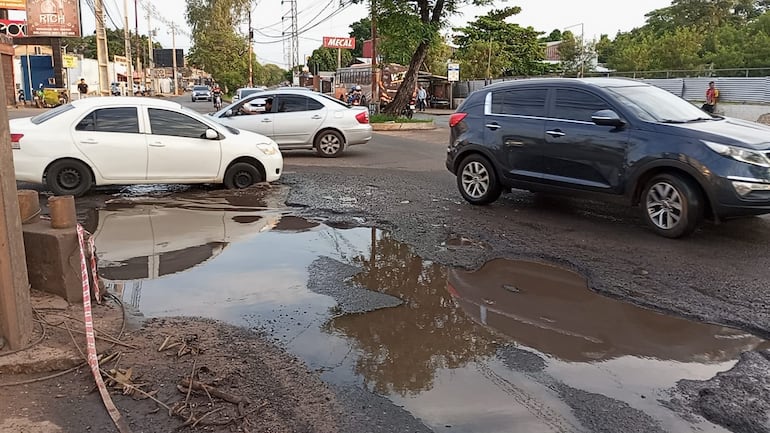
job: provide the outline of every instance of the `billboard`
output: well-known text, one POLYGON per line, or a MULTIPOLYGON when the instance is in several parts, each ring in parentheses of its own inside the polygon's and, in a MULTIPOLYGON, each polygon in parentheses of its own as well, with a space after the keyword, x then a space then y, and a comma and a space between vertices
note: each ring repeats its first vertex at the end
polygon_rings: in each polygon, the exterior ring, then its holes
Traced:
POLYGON ((353 49, 355 48, 355 43, 356 41, 354 37, 335 37, 323 36, 323 47, 328 48, 353 49))
POLYGON ((26 8, 26 0, 0 0, 0 9, 25 10, 26 8))
MULTIPOLYGON (((172 53, 173 49, 153 49, 153 55, 154 63, 156 67, 173 67, 173 60, 172 53)), ((177 67, 185 67, 184 58, 184 50, 177 48, 176 51, 176 59, 177 67)))
POLYGON ((79 0, 26 0, 27 27, 27 36, 33 36, 68 37, 80 37, 79 6, 79 0))
POLYGON ((23 37, 27 36, 26 31, 26 25, 25 21, 0 19, 0 34, 4 34, 13 37, 23 37))

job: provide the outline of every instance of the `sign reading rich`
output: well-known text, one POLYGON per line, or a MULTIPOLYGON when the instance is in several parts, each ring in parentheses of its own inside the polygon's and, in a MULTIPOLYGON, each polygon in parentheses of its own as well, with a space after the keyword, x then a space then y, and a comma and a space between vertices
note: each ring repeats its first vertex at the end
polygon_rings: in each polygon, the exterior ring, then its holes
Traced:
POLYGON ((353 49, 355 48, 355 37, 333 37, 323 36, 323 47, 328 48, 353 49))
POLYGON ((27 0, 26 10, 27 16, 27 36, 75 37, 81 36, 79 17, 79 0, 27 0))

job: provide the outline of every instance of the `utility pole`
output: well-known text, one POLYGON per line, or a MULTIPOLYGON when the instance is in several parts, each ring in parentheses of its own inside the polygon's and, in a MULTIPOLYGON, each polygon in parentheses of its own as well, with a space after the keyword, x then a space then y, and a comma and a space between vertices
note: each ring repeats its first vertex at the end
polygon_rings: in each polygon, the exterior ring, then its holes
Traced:
POLYGON ((176 42, 175 44, 176 26, 175 22, 171 22, 172 42, 172 63, 173 71, 172 71, 174 90, 174 96, 179 94, 178 90, 177 69, 176 42))
POLYGON ((99 87, 101 95, 108 95, 110 91, 108 65, 108 58, 107 41, 104 23, 104 15, 103 0, 95 0, 94 4, 95 18, 96 43, 97 47, 97 60, 99 71, 99 87))
POLYGON ((150 70, 151 75, 152 87, 153 92, 156 92, 155 78, 153 74, 154 62, 154 53, 152 40, 153 32, 151 25, 151 11, 148 7, 147 11, 148 33, 148 38, 149 64, 148 66, 150 70))
MULTIPOLYGON (((32 335, 33 324, 29 285, 15 177, 7 111, 4 105, 0 110, 0 172, 5 173, 0 178, 0 334, 7 342, 11 350, 21 349, 28 343, 32 335)), ((0 85, 0 100, 6 100, 5 87, 0 85)), ((3 71, 0 67, 0 80, 6 83, 3 71)))
POLYGON ((146 78, 144 73, 144 69, 141 60, 140 55, 142 52, 141 42, 139 33, 138 22, 138 0, 134 0, 135 24, 136 46, 136 68, 140 73, 140 79, 142 80, 140 84, 140 89, 145 88, 146 84, 146 78))
POLYGON ((128 25, 128 0, 124 0, 124 27, 125 49, 125 56, 127 60, 127 90, 130 96, 134 94, 133 85, 133 76, 132 63, 131 52, 130 33, 128 25))
POLYGON ((371 84, 372 88, 372 99, 370 102, 375 105, 375 111, 378 111, 379 105, 377 66, 377 17, 376 0, 370 0, 371 8, 371 30, 372 42, 371 46, 372 50, 371 68, 372 82, 371 84))
POLYGON ((252 49, 253 47, 252 42, 253 38, 252 21, 252 17, 251 4, 249 4, 248 17, 248 69, 249 73, 248 84, 249 87, 253 87, 253 66, 252 61, 253 53, 252 49))

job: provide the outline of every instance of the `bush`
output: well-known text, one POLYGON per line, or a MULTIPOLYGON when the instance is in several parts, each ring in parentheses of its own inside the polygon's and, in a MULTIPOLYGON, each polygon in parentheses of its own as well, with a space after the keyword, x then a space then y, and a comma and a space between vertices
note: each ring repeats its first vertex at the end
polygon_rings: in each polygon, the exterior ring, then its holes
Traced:
POLYGON ((395 116, 386 114, 379 113, 370 116, 370 123, 385 123, 389 122, 404 123, 429 123, 433 121, 429 119, 409 119, 405 117, 401 116, 395 116))

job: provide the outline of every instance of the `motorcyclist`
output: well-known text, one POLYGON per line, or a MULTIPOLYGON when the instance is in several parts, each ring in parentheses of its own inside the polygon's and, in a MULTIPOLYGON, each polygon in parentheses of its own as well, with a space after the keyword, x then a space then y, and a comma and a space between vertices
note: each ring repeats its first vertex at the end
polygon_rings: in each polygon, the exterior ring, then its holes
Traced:
POLYGON ((216 109, 221 108, 222 98, 222 90, 218 84, 215 84, 214 88, 212 90, 212 100, 216 109))

